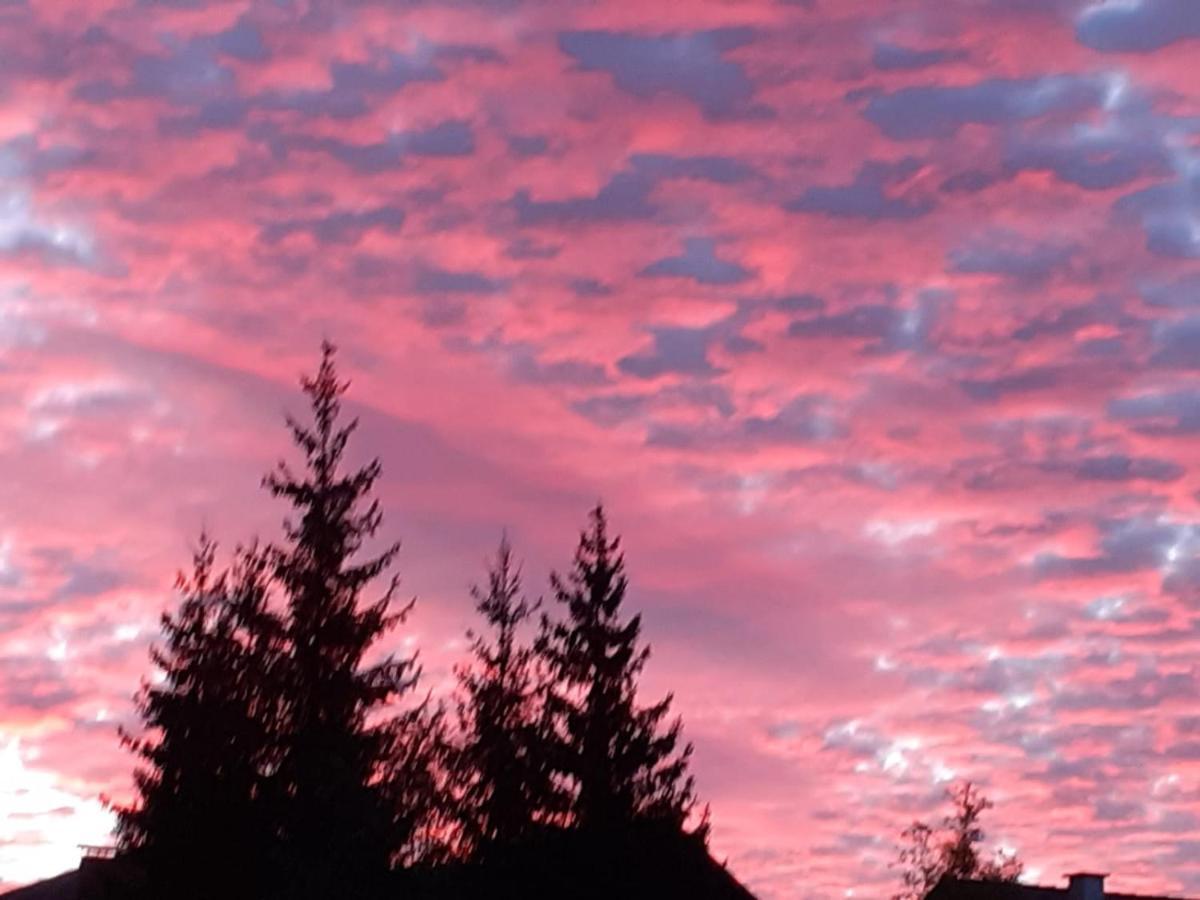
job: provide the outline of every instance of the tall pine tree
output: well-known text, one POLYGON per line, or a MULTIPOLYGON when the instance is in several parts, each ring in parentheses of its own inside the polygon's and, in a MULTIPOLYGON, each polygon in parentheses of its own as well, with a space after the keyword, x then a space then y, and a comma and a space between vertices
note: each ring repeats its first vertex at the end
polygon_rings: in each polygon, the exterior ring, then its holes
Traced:
POLYGON ((417 675, 415 660, 390 657, 370 664, 367 651, 406 615, 412 604, 394 610, 395 575, 372 603, 360 600, 365 590, 390 569, 399 547, 393 544, 376 555, 363 556, 364 544, 378 533, 382 518, 378 501, 370 496, 382 469, 377 459, 357 469, 345 469, 345 450, 357 422, 341 423, 341 399, 349 385, 337 376, 334 347, 326 341, 317 375, 301 380, 311 407, 311 423, 288 419, 294 441, 304 455, 304 470, 297 474, 283 462, 264 482, 270 491, 292 504, 294 517, 285 522, 286 544, 274 551, 274 572, 287 597, 286 636, 289 649, 286 722, 282 771, 287 793, 287 865, 291 873, 288 897, 356 896, 373 891, 409 839, 412 819, 395 805, 395 792, 387 781, 390 757, 399 742, 398 730, 416 721, 411 715, 387 717, 386 707, 413 688, 417 675))
POLYGON ((618 537, 610 538, 604 510, 599 505, 591 512, 589 527, 581 535, 572 570, 565 578, 553 574, 551 583, 565 616, 557 623, 543 614, 537 647, 552 681, 546 702, 559 736, 555 767, 574 789, 572 819, 577 828, 602 833, 618 833, 639 821, 661 822, 682 829, 694 803, 693 782, 688 772, 691 744, 680 747, 681 721, 666 723, 672 696, 644 708, 637 703, 637 680, 649 656, 649 648, 640 645, 641 616, 626 617, 623 605, 628 585, 618 537))
POLYGON ((279 695, 272 683, 281 668, 281 623, 268 607, 268 560, 255 548, 239 550, 231 572, 215 572, 215 544, 202 535, 191 575, 178 578, 182 601, 178 611, 162 615, 165 644, 152 650, 152 658, 162 674, 161 680, 143 686, 136 703, 145 730, 142 737, 123 732, 122 739, 142 761, 135 775, 137 802, 117 810, 119 846, 141 859, 156 895, 186 898, 259 898, 274 880, 271 867, 276 848, 274 773, 278 762, 279 695))
POLYGON ((457 670, 460 688, 458 715, 461 740, 456 767, 462 808, 463 850, 479 859, 523 841, 562 808, 563 797, 555 788, 547 754, 538 751, 545 746, 533 647, 522 643, 521 631, 537 608, 522 596, 520 571, 505 537, 488 572, 486 589, 474 588, 471 592, 484 623, 483 632, 468 631, 472 659, 457 670))

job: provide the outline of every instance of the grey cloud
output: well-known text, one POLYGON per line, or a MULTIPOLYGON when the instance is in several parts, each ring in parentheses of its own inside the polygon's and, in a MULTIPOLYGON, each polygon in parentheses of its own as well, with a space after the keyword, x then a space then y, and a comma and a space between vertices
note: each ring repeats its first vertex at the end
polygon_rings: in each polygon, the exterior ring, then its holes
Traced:
POLYGON ((710 449, 714 446, 768 444, 793 445, 827 441, 841 435, 843 428, 828 397, 821 395, 802 395, 794 398, 771 415, 750 417, 740 420, 694 425, 655 423, 647 430, 647 445, 682 450, 710 449))
POLYGON ((1200 306, 1200 275, 1191 275, 1170 281, 1156 281, 1142 285, 1139 290, 1143 299, 1151 306, 1170 309, 1183 309, 1200 306))
POLYGON ((1099 105, 1103 99, 1104 91, 1100 78, 1080 75, 1050 75, 1038 78, 1018 79, 991 79, 963 86, 921 85, 878 95, 869 100, 864 115, 892 139, 902 140, 952 137, 966 124, 1000 125, 1029 120, 1052 114, 1080 112, 1099 105))
POLYGON ((665 374, 675 374, 699 376, 710 376, 718 373, 707 358, 708 347, 713 339, 713 330, 671 327, 652 329, 653 345, 651 349, 642 353, 624 357, 618 363, 619 370, 645 380, 665 374))
POLYGON ((678 256, 661 259, 644 268, 639 274, 643 277, 677 277, 688 278, 702 284, 723 285, 739 283, 750 279, 752 272, 736 263, 719 258, 716 254, 716 242, 707 238, 690 238, 685 240, 683 252, 678 256))
POLYGON ((310 234, 320 244, 355 245, 367 231, 377 229, 390 232, 399 231, 405 219, 404 211, 395 206, 386 205, 362 210, 339 210, 315 217, 288 219, 267 224, 260 230, 260 237, 265 243, 274 244, 293 234, 301 232, 310 234))
POLYGON ((841 312, 824 314, 794 321, 788 326, 788 336, 795 338, 841 338, 873 341, 864 348, 870 353, 885 353, 924 349, 943 306, 950 301, 950 296, 938 292, 925 292, 913 306, 905 307, 886 304, 862 304, 841 312))
POLYGON ((754 33, 747 29, 718 29, 718 30, 662 35, 645 35, 604 31, 567 32, 559 36, 559 49, 573 58, 581 70, 607 72, 621 90, 641 98, 648 98, 661 93, 675 94, 695 103, 707 116, 715 118, 748 113, 754 92, 753 84, 741 66, 724 58, 724 53, 751 41, 754 33))
POLYGON ((872 55, 872 65, 876 68, 884 71, 921 69, 948 62, 964 59, 966 55, 964 51, 954 48, 935 48, 921 49, 908 47, 887 42, 880 42, 875 44, 872 55))
POLYGON ((651 219, 658 211, 651 201, 651 195, 660 182, 675 179, 699 180, 719 184, 732 184, 746 180, 754 174, 752 169, 734 158, 719 156, 676 156, 664 154, 634 154, 623 169, 614 175, 592 195, 545 201, 532 200, 527 190, 517 191, 511 202, 519 222, 525 225, 558 224, 569 222, 608 222, 651 219))
POLYGON ((1144 393, 1115 399, 1108 404, 1108 415, 1115 419, 1131 422, 1137 431, 1152 435, 1191 435, 1200 434, 1200 391, 1181 390, 1177 391, 1144 393))
POLYGON ((1163 482, 1175 482, 1185 475, 1185 468, 1170 460, 1147 457, 1132 457, 1122 454, 1108 454, 1067 461, 1057 461, 1042 464, 1041 468, 1049 472, 1069 474, 1080 480, 1091 481, 1126 482, 1140 480, 1163 482))
POLYGON ((818 213, 839 217, 878 220, 907 220, 917 218, 931 211, 935 205, 930 197, 894 196, 889 189, 907 179, 921 169, 921 163, 913 158, 893 163, 870 161, 863 164, 851 183, 843 185, 818 185, 810 187, 799 197, 785 205, 791 211, 818 213))
POLYGON ((1060 368, 1051 366, 1036 366, 1009 374, 987 378, 967 379, 959 382, 961 388, 973 399, 981 401, 996 401, 1010 394, 1020 394, 1056 387, 1062 380, 1063 372, 1060 368))
POLYGON ((1094 129, 1076 129, 1057 135, 1020 135, 1009 142, 1005 150, 1004 163, 1011 170, 1043 170, 1052 172, 1063 181, 1090 190, 1106 190, 1127 184, 1140 178, 1168 174, 1170 170, 1168 155, 1163 143, 1149 138, 1148 122, 1143 121, 1115 127, 1110 133, 1098 132, 1094 129))
POLYGON ((1185 175, 1176 180, 1160 183, 1126 195, 1116 202, 1114 209, 1118 215, 1139 221, 1146 236, 1146 246, 1153 253, 1170 258, 1200 258, 1200 237, 1194 225, 1194 199, 1200 192, 1200 174, 1185 175))
POLYGON ((1181 320, 1160 322, 1156 324, 1152 336, 1155 350, 1150 359, 1151 364, 1168 368, 1188 370, 1193 371, 1200 370, 1200 316, 1193 316, 1181 320))
POLYGON ((648 200, 653 186, 651 181, 637 173, 622 171, 601 187, 595 195, 545 201, 533 200, 527 190, 518 191, 511 202, 519 223, 526 225, 557 224, 572 222, 608 222, 651 219, 657 210, 648 200))
POLYGON ((507 282, 475 271, 461 271, 444 269, 431 264, 423 264, 417 267, 412 286, 415 291, 422 294, 495 294, 505 289, 507 282))
POLYGON ((1078 20, 1076 34, 1080 42, 1094 49, 1105 52, 1127 52, 1144 53, 1156 50, 1182 40, 1200 38, 1200 6, 1191 0, 1133 0, 1133 2, 1111 3, 1097 3, 1083 11, 1078 20))
POLYGON ((384 140, 367 144, 357 144, 330 137, 319 137, 306 134, 283 134, 271 127, 252 128, 251 134, 267 144, 275 156, 281 158, 294 151, 318 152, 327 154, 350 168, 365 174, 380 172, 401 165, 406 156, 429 157, 458 157, 471 155, 475 150, 474 136, 469 124, 459 120, 448 120, 426 128, 397 132, 384 140))
POLYGON ((1167 550, 1182 537, 1179 526, 1159 522, 1134 519, 1102 523, 1097 553, 1091 556, 1072 557, 1055 554, 1042 554, 1035 560, 1034 569, 1041 576, 1046 578, 1095 576, 1140 571, 1158 567, 1165 561, 1167 550))
POLYGON ((992 230, 974 237, 948 253, 951 271, 973 274, 993 274, 1031 281, 1043 280, 1070 261, 1075 251, 1073 247, 1039 241, 1007 230, 992 230))

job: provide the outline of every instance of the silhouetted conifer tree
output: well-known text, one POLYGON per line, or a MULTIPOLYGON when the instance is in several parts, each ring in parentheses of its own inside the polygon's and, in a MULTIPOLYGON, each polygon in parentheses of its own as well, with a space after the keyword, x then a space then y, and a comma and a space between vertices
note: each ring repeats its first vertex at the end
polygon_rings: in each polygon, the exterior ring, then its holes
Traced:
POLYGON ((161 617, 165 643, 152 651, 152 659, 161 671, 161 680, 143 686, 136 703, 147 736, 121 735, 143 763, 135 773, 136 803, 118 810, 118 844, 141 859, 156 895, 184 898, 258 898, 273 880, 271 866, 276 849, 274 772, 278 761, 279 694, 272 683, 280 672, 281 624, 268 607, 268 559, 255 548, 240 550, 230 573, 214 573, 215 544, 202 536, 191 576, 180 576, 178 585, 183 597, 179 610, 161 617))
POLYGON ((533 647, 521 643, 521 630, 538 607, 522 597, 520 572, 505 537, 488 572, 486 589, 473 588, 472 595, 484 623, 482 632, 467 631, 471 646, 471 661, 457 669, 460 688, 458 715, 461 745, 456 758, 457 779, 462 809, 462 849, 466 854, 485 859, 493 849, 501 850, 525 840, 539 825, 563 810, 566 798, 554 785, 540 708, 533 647))
POLYGON ((326 342, 317 375, 301 380, 311 405, 312 423, 287 419, 295 442, 304 455, 304 471, 295 474, 284 462, 264 482, 272 493, 291 502, 295 517, 285 522, 286 545, 274 551, 274 572, 287 597, 286 635, 290 654, 286 689, 287 723, 282 770, 288 793, 286 824, 290 881, 287 897, 357 896, 372 890, 411 838, 410 813, 396 806, 396 787, 387 783, 386 776, 401 777, 389 765, 398 747, 409 740, 399 732, 416 721, 413 714, 385 717, 385 707, 414 686, 417 674, 414 660, 389 657, 371 664, 365 660, 368 650, 406 615, 412 604, 394 611, 395 575, 374 602, 359 602, 364 590, 389 569, 399 548, 394 543, 375 556, 359 557, 365 543, 377 533, 382 519, 378 501, 370 496, 382 469, 377 459, 358 469, 345 470, 345 449, 357 422, 340 423, 341 399, 348 385, 336 375, 334 346, 326 342))
POLYGON ((639 821, 656 821, 681 829, 694 803, 693 781, 688 772, 691 744, 680 746, 681 721, 666 722, 672 695, 648 707, 637 705, 637 680, 651 651, 640 645, 641 615, 626 618, 622 606, 628 586, 618 537, 609 538, 604 510, 599 505, 591 512, 589 528, 581 534, 572 570, 566 578, 552 574, 551 584, 566 617, 557 623, 543 614, 537 648, 552 680, 545 702, 560 739, 553 756, 554 766, 573 788, 572 819, 575 827, 602 833, 618 832, 639 821))
POLYGON ((401 866, 441 864, 455 859, 458 854, 457 838, 461 814, 458 804, 454 802, 453 763, 454 750, 447 732, 444 707, 427 700, 401 715, 391 730, 391 739, 380 783, 395 814, 395 833, 403 839, 392 861, 401 866))

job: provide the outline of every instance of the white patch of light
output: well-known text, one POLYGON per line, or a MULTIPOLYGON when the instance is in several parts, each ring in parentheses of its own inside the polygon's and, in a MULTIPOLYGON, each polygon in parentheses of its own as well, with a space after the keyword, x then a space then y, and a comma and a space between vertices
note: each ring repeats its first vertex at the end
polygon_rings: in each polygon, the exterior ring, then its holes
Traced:
POLYGON ((1121 106, 1124 99, 1128 94, 1131 81, 1125 72, 1109 72, 1105 77, 1105 85, 1103 107, 1109 112, 1121 106))
POLYGON ((5 739, 0 735, 0 807, 5 813, 0 819, 0 876, 6 886, 39 880, 78 867, 80 845, 102 845, 110 842, 115 820, 113 814, 96 798, 82 797, 65 789, 54 774, 29 768, 25 762, 35 754, 22 754, 19 739, 5 739))
POLYGON ((66 660, 69 653, 69 647, 66 639, 60 632, 55 632, 54 641, 45 651, 45 656, 52 661, 57 662, 62 662, 66 660))
POLYGON ((935 784, 944 784, 953 781, 957 776, 957 771, 940 762, 935 762, 932 768, 932 779, 935 784))
POLYGON ((901 738, 894 741, 891 746, 880 752, 879 761, 881 768, 884 772, 902 775, 908 771, 910 763, 907 754, 920 749, 920 740, 916 738, 901 738))
POLYGON ((39 417, 32 422, 26 430, 27 438, 34 443, 51 439, 62 430, 63 424, 61 420, 43 417, 39 417))
POLYGON ((17 577, 17 572, 12 563, 12 541, 10 537, 6 536, 0 540, 0 585, 14 581, 17 577))
POLYGON ((136 624, 122 624, 115 628, 113 634, 113 639, 120 642, 125 642, 134 640, 140 635, 140 627, 136 624))
POLYGON ((1117 596, 1099 598, 1087 605, 1087 612, 1090 617, 1101 620, 1110 620, 1119 617, 1127 602, 1126 598, 1117 596))
POLYGON ((92 258, 93 246, 90 237, 82 232, 58 223, 48 225, 38 220, 35 214, 27 192, 19 190, 0 196, 0 249, 11 250, 28 243, 49 245, 82 259, 92 258))
POLYGON ((846 722, 833 726, 826 730, 825 735, 825 740, 829 742, 844 738, 856 736, 860 728, 860 721, 853 719, 846 722))
POLYGON ((768 495, 771 484, 770 476, 764 473, 752 473, 745 475, 738 476, 738 489, 736 503, 739 512, 745 515, 754 513, 768 495))
POLYGON ((936 531, 939 523, 935 520, 896 520, 876 519, 867 523, 864 529, 866 535, 887 545, 894 546, 908 541, 914 538, 927 536, 936 531))
POLYGON ((1031 706, 1036 700, 1035 695, 1027 692, 1014 692, 1003 697, 988 700, 983 702, 980 707, 983 711, 994 714, 999 714, 1009 710, 1023 710, 1031 706))
POLYGON ((897 667, 897 663, 885 654, 880 654, 875 657, 874 664, 875 671, 886 672, 894 671, 897 667))
POLYGON ((1174 773, 1169 773, 1154 780, 1152 787, 1152 795, 1156 797, 1160 797, 1174 793, 1178 790, 1180 783, 1180 776, 1174 773))
POLYGON ((31 407, 36 410, 67 408, 74 408, 92 403, 121 398, 128 393, 128 387, 120 382, 109 379, 78 382, 62 382, 37 392, 32 399, 31 407))

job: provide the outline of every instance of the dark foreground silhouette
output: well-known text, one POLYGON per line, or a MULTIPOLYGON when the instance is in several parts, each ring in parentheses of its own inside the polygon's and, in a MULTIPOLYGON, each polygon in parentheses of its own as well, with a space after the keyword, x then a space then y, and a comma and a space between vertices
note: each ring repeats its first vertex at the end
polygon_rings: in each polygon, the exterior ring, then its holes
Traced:
MULTIPOLYGON (((551 830, 517 847, 495 848, 487 861, 472 863, 459 862, 415 867, 395 873, 383 884, 363 895, 371 900, 536 900, 540 898, 579 900, 754 900, 753 895, 723 866, 713 859, 700 840, 646 824, 625 831, 618 837, 606 838, 571 830, 551 830)), ((78 870, 5 894, 6 900, 171 900, 149 889, 134 854, 111 859, 85 859, 78 870)), ((341 892, 338 898, 357 900, 341 892)))
POLYGON ((227 566, 219 565, 215 541, 202 534, 190 574, 180 575, 178 603, 162 615, 162 641, 150 650, 159 677, 144 682, 135 699, 140 725, 120 735, 135 757, 134 798, 117 809, 116 860, 87 859, 78 872, 14 895, 14 900, 306 900, 410 898, 744 898, 749 896, 707 852, 708 810, 697 803, 690 767, 692 752, 668 694, 647 702, 638 687, 651 651, 631 602, 622 544, 599 503, 589 514, 568 569, 551 573, 547 603, 524 597, 519 563, 503 539, 484 586, 472 593, 479 620, 467 633, 470 653, 455 669, 459 688, 448 701, 421 700, 417 657, 379 653, 405 626, 413 602, 398 603, 397 544, 384 540, 379 459, 355 466, 347 452, 358 421, 342 417, 347 382, 337 372, 334 346, 325 344, 316 374, 301 379, 310 415, 287 421, 297 462, 281 462, 263 482, 289 509, 279 538, 240 546, 227 566))

